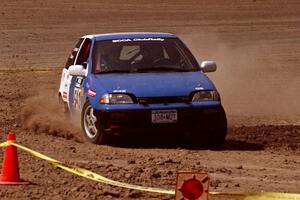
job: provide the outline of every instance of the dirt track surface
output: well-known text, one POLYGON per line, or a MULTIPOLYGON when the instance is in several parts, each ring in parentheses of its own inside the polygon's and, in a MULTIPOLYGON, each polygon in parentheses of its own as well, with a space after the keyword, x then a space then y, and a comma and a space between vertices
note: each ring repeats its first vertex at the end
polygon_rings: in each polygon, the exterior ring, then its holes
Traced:
MULTIPOLYGON (((211 191, 267 191, 300 193, 300 77, 299 61, 300 55, 300 4, 299 0, 277 1, 244 0, 240 1, 170 1, 166 2, 156 1, 115 1, 111 2, 91 0, 87 1, 38 1, 30 0, 24 1, 2 0, 0 10, 0 67, 62 67, 77 38, 84 34, 93 33, 135 31, 148 31, 171 32, 180 35, 200 61, 208 58, 218 61, 218 71, 210 76, 215 82, 221 94, 224 105, 228 115, 230 128, 225 147, 218 151, 187 145, 181 142, 181 138, 165 138, 158 142, 154 137, 150 141, 140 138, 133 142, 129 140, 106 146, 93 145, 85 142, 77 123, 67 122, 55 99, 61 74, 55 72, 39 73, 0 73, 0 123, 1 141, 5 141, 5 133, 9 130, 14 130, 19 143, 59 160, 86 168, 116 180, 142 185, 173 189, 177 171, 208 171, 212 177, 211 191)), ((72 175, 54 167, 48 163, 19 151, 21 177, 33 183, 28 186, 0 186, 0 199, 172 199, 171 196, 140 192, 108 186, 72 175)))

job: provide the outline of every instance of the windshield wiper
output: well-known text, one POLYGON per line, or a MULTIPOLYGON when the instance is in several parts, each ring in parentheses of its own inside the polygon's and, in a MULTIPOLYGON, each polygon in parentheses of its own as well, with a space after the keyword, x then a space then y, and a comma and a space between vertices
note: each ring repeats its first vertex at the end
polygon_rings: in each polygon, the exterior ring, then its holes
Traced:
POLYGON ((127 70, 113 69, 115 70, 109 70, 98 72, 97 74, 112 73, 129 73, 133 71, 127 70))
POLYGON ((170 66, 158 66, 160 67, 155 67, 139 68, 135 70, 138 72, 153 71, 173 71, 182 72, 186 72, 191 71, 186 69, 170 66))

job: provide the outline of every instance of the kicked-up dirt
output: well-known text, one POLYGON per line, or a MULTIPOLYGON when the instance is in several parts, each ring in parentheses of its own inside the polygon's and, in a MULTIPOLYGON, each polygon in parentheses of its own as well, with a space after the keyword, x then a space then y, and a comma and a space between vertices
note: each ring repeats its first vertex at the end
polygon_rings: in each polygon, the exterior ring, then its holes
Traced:
MULTIPOLYGON (((200 62, 207 59, 217 60, 218 71, 209 75, 214 81, 222 96, 222 100, 229 119, 229 128, 227 140, 222 150, 210 150, 202 146, 189 145, 180 137, 120 138, 116 143, 109 145, 95 145, 87 143, 82 136, 79 122, 67 120, 56 98, 60 77, 60 72, 30 72, 0 73, 0 140, 5 141, 8 130, 13 130, 17 135, 17 142, 63 162, 79 166, 119 181, 141 185, 173 189, 177 171, 207 171, 212 179, 210 190, 228 192, 248 192, 267 191, 300 193, 300 68, 300 2, 296 0, 279 1, 275 0, 207 1, 115 1, 77 0, 69 1, 1 0, 0 13, 0 68, 31 67, 62 67, 77 38, 84 34, 94 33, 136 31, 148 31, 171 32, 179 35, 187 44, 200 62)), ((20 170, 22 178, 31 182, 29 186, 0 186, 0 199, 172 199, 173 196, 142 192, 109 186, 70 174, 26 153, 19 150, 20 170)), ((214 197, 210 199, 222 199, 214 197)))

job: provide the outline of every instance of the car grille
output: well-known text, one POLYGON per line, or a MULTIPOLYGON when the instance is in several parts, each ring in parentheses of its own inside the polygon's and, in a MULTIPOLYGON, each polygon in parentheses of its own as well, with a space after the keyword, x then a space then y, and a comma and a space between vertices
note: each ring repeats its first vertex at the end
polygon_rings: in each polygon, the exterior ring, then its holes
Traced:
POLYGON ((185 103, 189 102, 189 98, 187 97, 139 97, 141 98, 137 98, 138 103, 143 104, 159 104, 178 103, 185 103))

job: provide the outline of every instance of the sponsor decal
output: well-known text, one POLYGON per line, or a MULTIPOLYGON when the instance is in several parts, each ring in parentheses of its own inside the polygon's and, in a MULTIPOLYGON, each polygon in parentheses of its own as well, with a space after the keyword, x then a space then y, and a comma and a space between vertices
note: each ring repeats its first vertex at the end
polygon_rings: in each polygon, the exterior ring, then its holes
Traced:
POLYGON ((127 38, 129 39, 120 39, 112 40, 113 43, 124 42, 139 41, 163 41, 166 39, 162 38, 135 38, 131 39, 127 38))
POLYGON ((113 93, 126 93, 126 90, 113 90, 113 93))
POLYGON ((195 90, 204 90, 204 88, 200 86, 201 87, 196 87, 195 90))
POLYGON ((201 83, 199 83, 195 88, 195 90, 204 90, 204 88, 203 88, 201 83))
POLYGON ((89 89, 87 94, 92 97, 96 96, 96 91, 92 89, 89 89))

